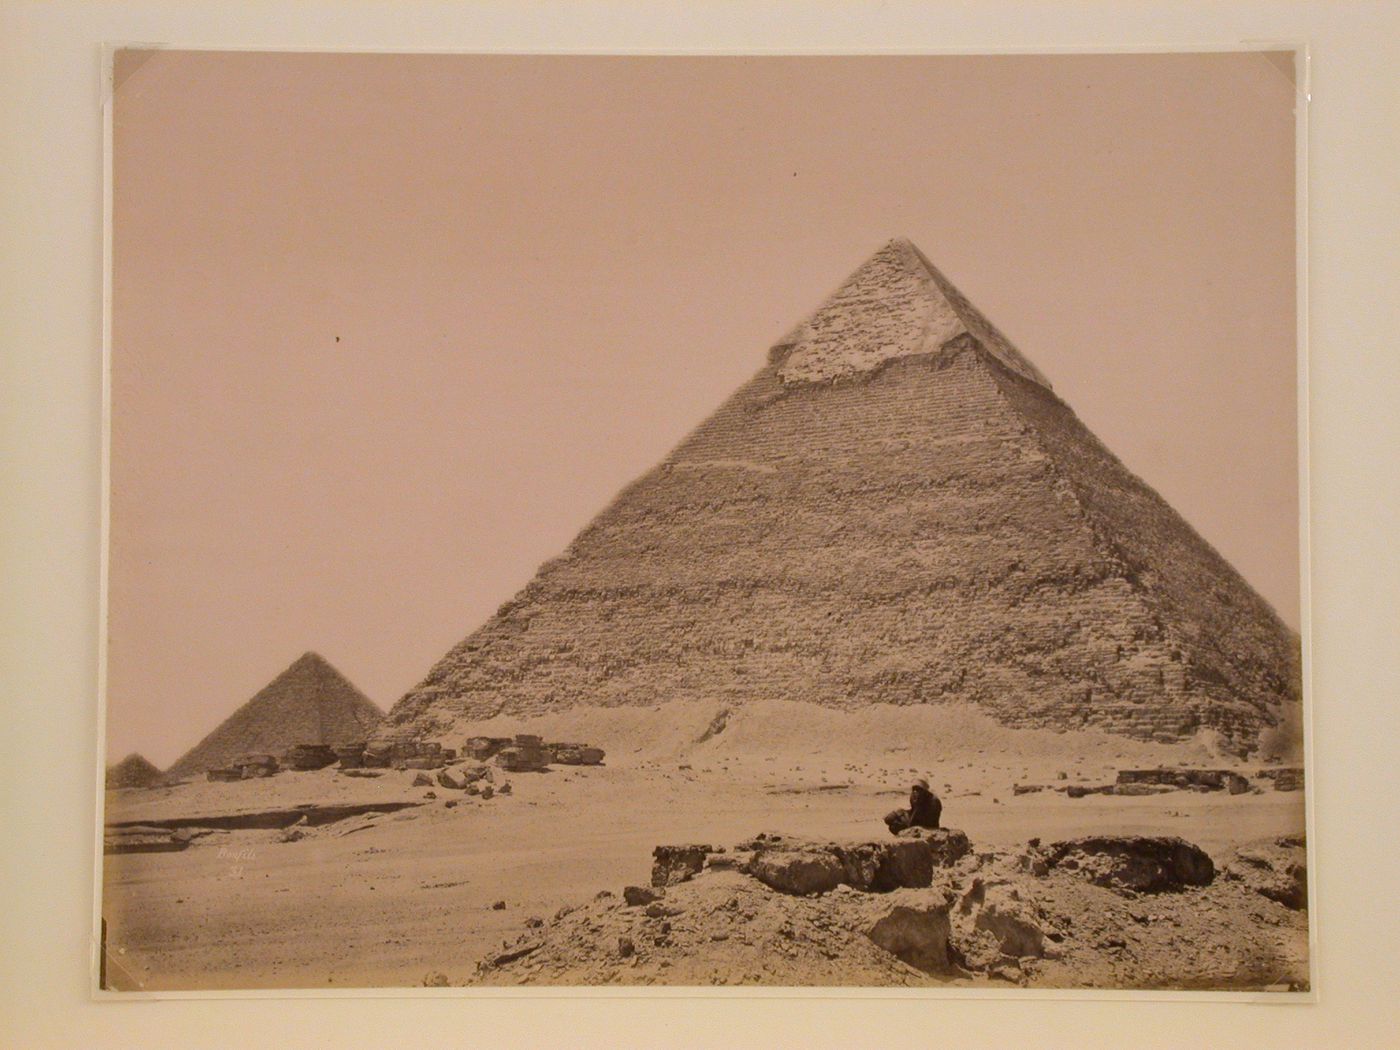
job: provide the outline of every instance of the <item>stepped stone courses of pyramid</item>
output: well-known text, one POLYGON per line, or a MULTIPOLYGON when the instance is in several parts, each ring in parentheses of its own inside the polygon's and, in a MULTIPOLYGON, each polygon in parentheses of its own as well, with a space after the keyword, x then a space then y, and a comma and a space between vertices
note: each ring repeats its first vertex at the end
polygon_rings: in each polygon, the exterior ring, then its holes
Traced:
POLYGON ((1167 742, 1213 727, 1242 751, 1301 694, 1299 640, 1219 555, 1091 435, 1033 367, 905 240, 887 245, 771 353, 769 363, 652 471, 631 485, 516 597, 449 654, 392 709, 390 724, 428 736, 501 713, 526 716, 573 704, 651 705, 679 698, 735 704, 764 697, 844 706, 974 701, 1011 726, 1092 727, 1167 742))
POLYGON ((298 744, 341 745, 366 741, 383 719, 383 712, 331 665, 316 653, 305 653, 173 765, 166 774, 173 778, 193 776, 227 765, 248 754, 279 754, 298 744))

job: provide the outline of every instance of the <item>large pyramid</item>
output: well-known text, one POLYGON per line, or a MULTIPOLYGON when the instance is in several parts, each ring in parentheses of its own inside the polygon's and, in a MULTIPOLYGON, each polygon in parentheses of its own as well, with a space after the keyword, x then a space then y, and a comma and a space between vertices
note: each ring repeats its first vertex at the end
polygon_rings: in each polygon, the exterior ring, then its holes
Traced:
POLYGON ((513 599, 441 660, 391 711, 390 722, 431 736, 495 714, 532 715, 566 704, 651 705, 679 698, 738 704, 757 697, 799 700, 840 707, 972 701, 1010 725, 1102 729, 1166 742, 1214 728, 1241 752, 1301 698, 1299 641, 1258 594, 1155 492, 1131 473, 1084 427, 1047 381, 908 241, 895 239, 862 265, 816 312, 771 350, 767 364, 655 468, 628 487, 513 599))
POLYGON ((166 771, 169 778, 189 777, 223 766, 250 752, 278 755, 292 746, 304 743, 334 745, 365 741, 381 721, 384 713, 319 654, 308 652, 301 656, 166 771))

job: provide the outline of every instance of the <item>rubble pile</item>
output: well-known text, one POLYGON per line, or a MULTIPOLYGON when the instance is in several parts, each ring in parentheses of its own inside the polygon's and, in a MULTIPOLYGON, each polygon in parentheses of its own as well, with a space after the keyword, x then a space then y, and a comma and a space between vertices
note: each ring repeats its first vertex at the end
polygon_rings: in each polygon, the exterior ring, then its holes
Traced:
POLYGON ((468 739, 463 748, 463 756, 479 761, 486 761, 495 756, 500 750, 513 742, 511 737, 492 737, 477 736, 468 739))
POLYGON ((1308 901, 1307 864, 1305 842, 1301 836, 1283 836, 1254 843, 1238 848, 1224 869, 1224 878, 1241 883, 1263 896, 1275 901, 1292 910, 1306 909, 1308 901))
POLYGON ((698 844, 664 845, 654 849, 651 885, 601 892, 587 904, 559 909, 552 919, 530 918, 522 931, 482 959, 466 984, 703 984, 920 986, 935 983, 1005 983, 1036 987, 1241 988, 1307 988, 1306 918, 1261 888, 1288 871, 1301 840, 1273 840, 1239 853, 1219 880, 1210 857, 1183 839, 1104 835, 1040 846, 1037 840, 1017 852, 973 851, 960 831, 947 830, 889 842, 831 843, 766 832, 727 849, 698 844))
POLYGON ((766 833, 735 847, 742 858, 742 870, 777 891, 795 895, 825 894, 840 884, 865 892, 883 893, 902 888, 918 888, 931 886, 935 868, 951 866, 971 851, 967 836, 960 830, 912 828, 891 841, 844 843, 817 843, 766 833))
POLYGON ((1079 872, 1095 884, 1106 888, 1152 893, 1177 890, 1190 886, 1207 886, 1214 880, 1215 869, 1211 858, 1200 848, 1178 837, 1156 836, 1090 836, 1055 843, 1044 850, 1043 858, 1047 868, 1079 872))
POLYGON ((494 760, 498 766, 510 772, 535 772, 544 770, 550 763, 552 756, 550 751, 545 748, 542 739, 538 736, 530 734, 517 734, 511 744, 500 749, 494 756, 494 760))
POLYGON ((1238 853, 1221 880, 1205 851, 1180 838, 1140 836, 1099 836, 1040 846, 1038 839, 1013 854, 974 850, 962 831, 945 829, 878 843, 832 843, 767 832, 727 848, 694 843, 654 847, 650 885, 600 892, 590 902, 526 921, 524 930, 482 959, 467 984, 875 984, 886 986, 1005 983, 1039 987, 1307 987, 1306 918, 1269 892, 1302 856, 1301 839, 1270 840, 1238 853))
POLYGON ((361 753, 360 765, 365 768, 384 768, 424 770, 438 769, 456 758, 456 751, 447 749, 437 742, 409 739, 382 739, 369 742, 361 753))
MULTIPOLYGON (((1225 790, 1231 795, 1244 793, 1249 787, 1248 779, 1239 773, 1222 769, 1159 768, 1155 769, 1119 770, 1115 784, 1118 788, 1131 785, 1154 785, 1182 789, 1206 791, 1225 790)), ((1120 790, 1115 793, 1125 793, 1120 790)))
MULTIPOLYGON (((539 735, 521 733, 511 737, 474 736, 465 740, 460 750, 460 759, 478 763, 492 762, 506 772, 540 772, 552 764, 571 765, 600 765, 605 754, 602 749, 578 743, 545 743, 539 735)), ((363 749, 359 765, 368 768, 389 768, 432 771, 441 769, 459 760, 459 751, 433 741, 413 739, 405 734, 396 738, 373 741, 363 749)), ((342 768, 349 768, 343 761, 342 768)))

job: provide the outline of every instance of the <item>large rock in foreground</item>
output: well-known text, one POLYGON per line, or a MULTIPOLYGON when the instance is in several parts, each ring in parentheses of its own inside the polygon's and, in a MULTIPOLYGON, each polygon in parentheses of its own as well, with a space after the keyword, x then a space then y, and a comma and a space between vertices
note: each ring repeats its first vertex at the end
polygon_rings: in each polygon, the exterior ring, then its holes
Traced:
POLYGON ((948 869, 934 869, 932 887, 863 893, 841 881, 846 869, 829 845, 766 835, 732 852, 709 854, 701 873, 664 889, 632 886, 619 899, 606 892, 576 907, 561 908, 552 920, 528 919, 516 938, 484 956, 472 983, 560 985, 620 984, 917 987, 955 981, 981 987, 993 983, 1046 988, 1307 989, 1307 918, 1227 877, 1191 893, 1145 898, 1108 889, 1076 876, 1027 871, 1017 854, 988 851, 948 869), (739 871, 736 860, 770 874, 766 882, 739 871), (805 884, 831 887, 821 895, 797 893, 805 884), (790 888, 778 892, 769 882, 790 879, 790 888))
POLYGON ((712 851, 708 844, 687 844, 683 845, 658 845, 653 851, 653 864, 650 883, 656 887, 664 887, 687 881, 702 871, 708 856, 712 851))
POLYGON ((881 914, 866 927, 865 933, 873 943, 916 969, 935 976, 954 976, 961 972, 956 963, 951 941, 950 899, 946 897, 935 899, 908 891, 899 891, 894 901, 882 900, 881 914))
POLYGON ((787 839, 780 836, 761 836, 740 846, 754 851, 744 870, 764 884, 783 893, 803 896, 828 892, 843 884, 863 892, 886 893, 902 888, 922 888, 931 886, 935 869, 950 866, 971 851, 967 836, 958 829, 910 829, 921 833, 906 835, 892 841, 826 843, 787 839))
POLYGON ((770 888, 786 894, 804 896, 827 893, 844 883, 846 876, 845 869, 840 859, 830 851, 816 848, 808 850, 784 849, 763 852, 754 856, 745 870, 757 880, 770 888))
POLYGON ((1128 836, 1092 836, 1054 843, 1044 851, 1044 860, 1049 868, 1079 871, 1093 883, 1112 889, 1154 893, 1210 884, 1215 876, 1214 862, 1202 849, 1178 837, 1128 836))

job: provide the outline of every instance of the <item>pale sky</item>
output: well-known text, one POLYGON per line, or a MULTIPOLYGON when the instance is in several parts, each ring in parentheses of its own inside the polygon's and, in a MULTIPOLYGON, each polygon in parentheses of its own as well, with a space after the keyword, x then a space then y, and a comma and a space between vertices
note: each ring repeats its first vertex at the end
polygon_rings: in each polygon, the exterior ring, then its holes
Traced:
POLYGON ((115 112, 109 758, 137 749, 165 767, 306 649, 320 652, 385 709, 567 544, 622 486, 649 468, 764 362, 767 348, 889 237, 906 235, 1004 331, 1102 441, 1186 517, 1296 629, 1299 621, 1293 88, 1286 61, 1265 54, 867 58, 602 58, 126 52, 119 55, 115 112))

